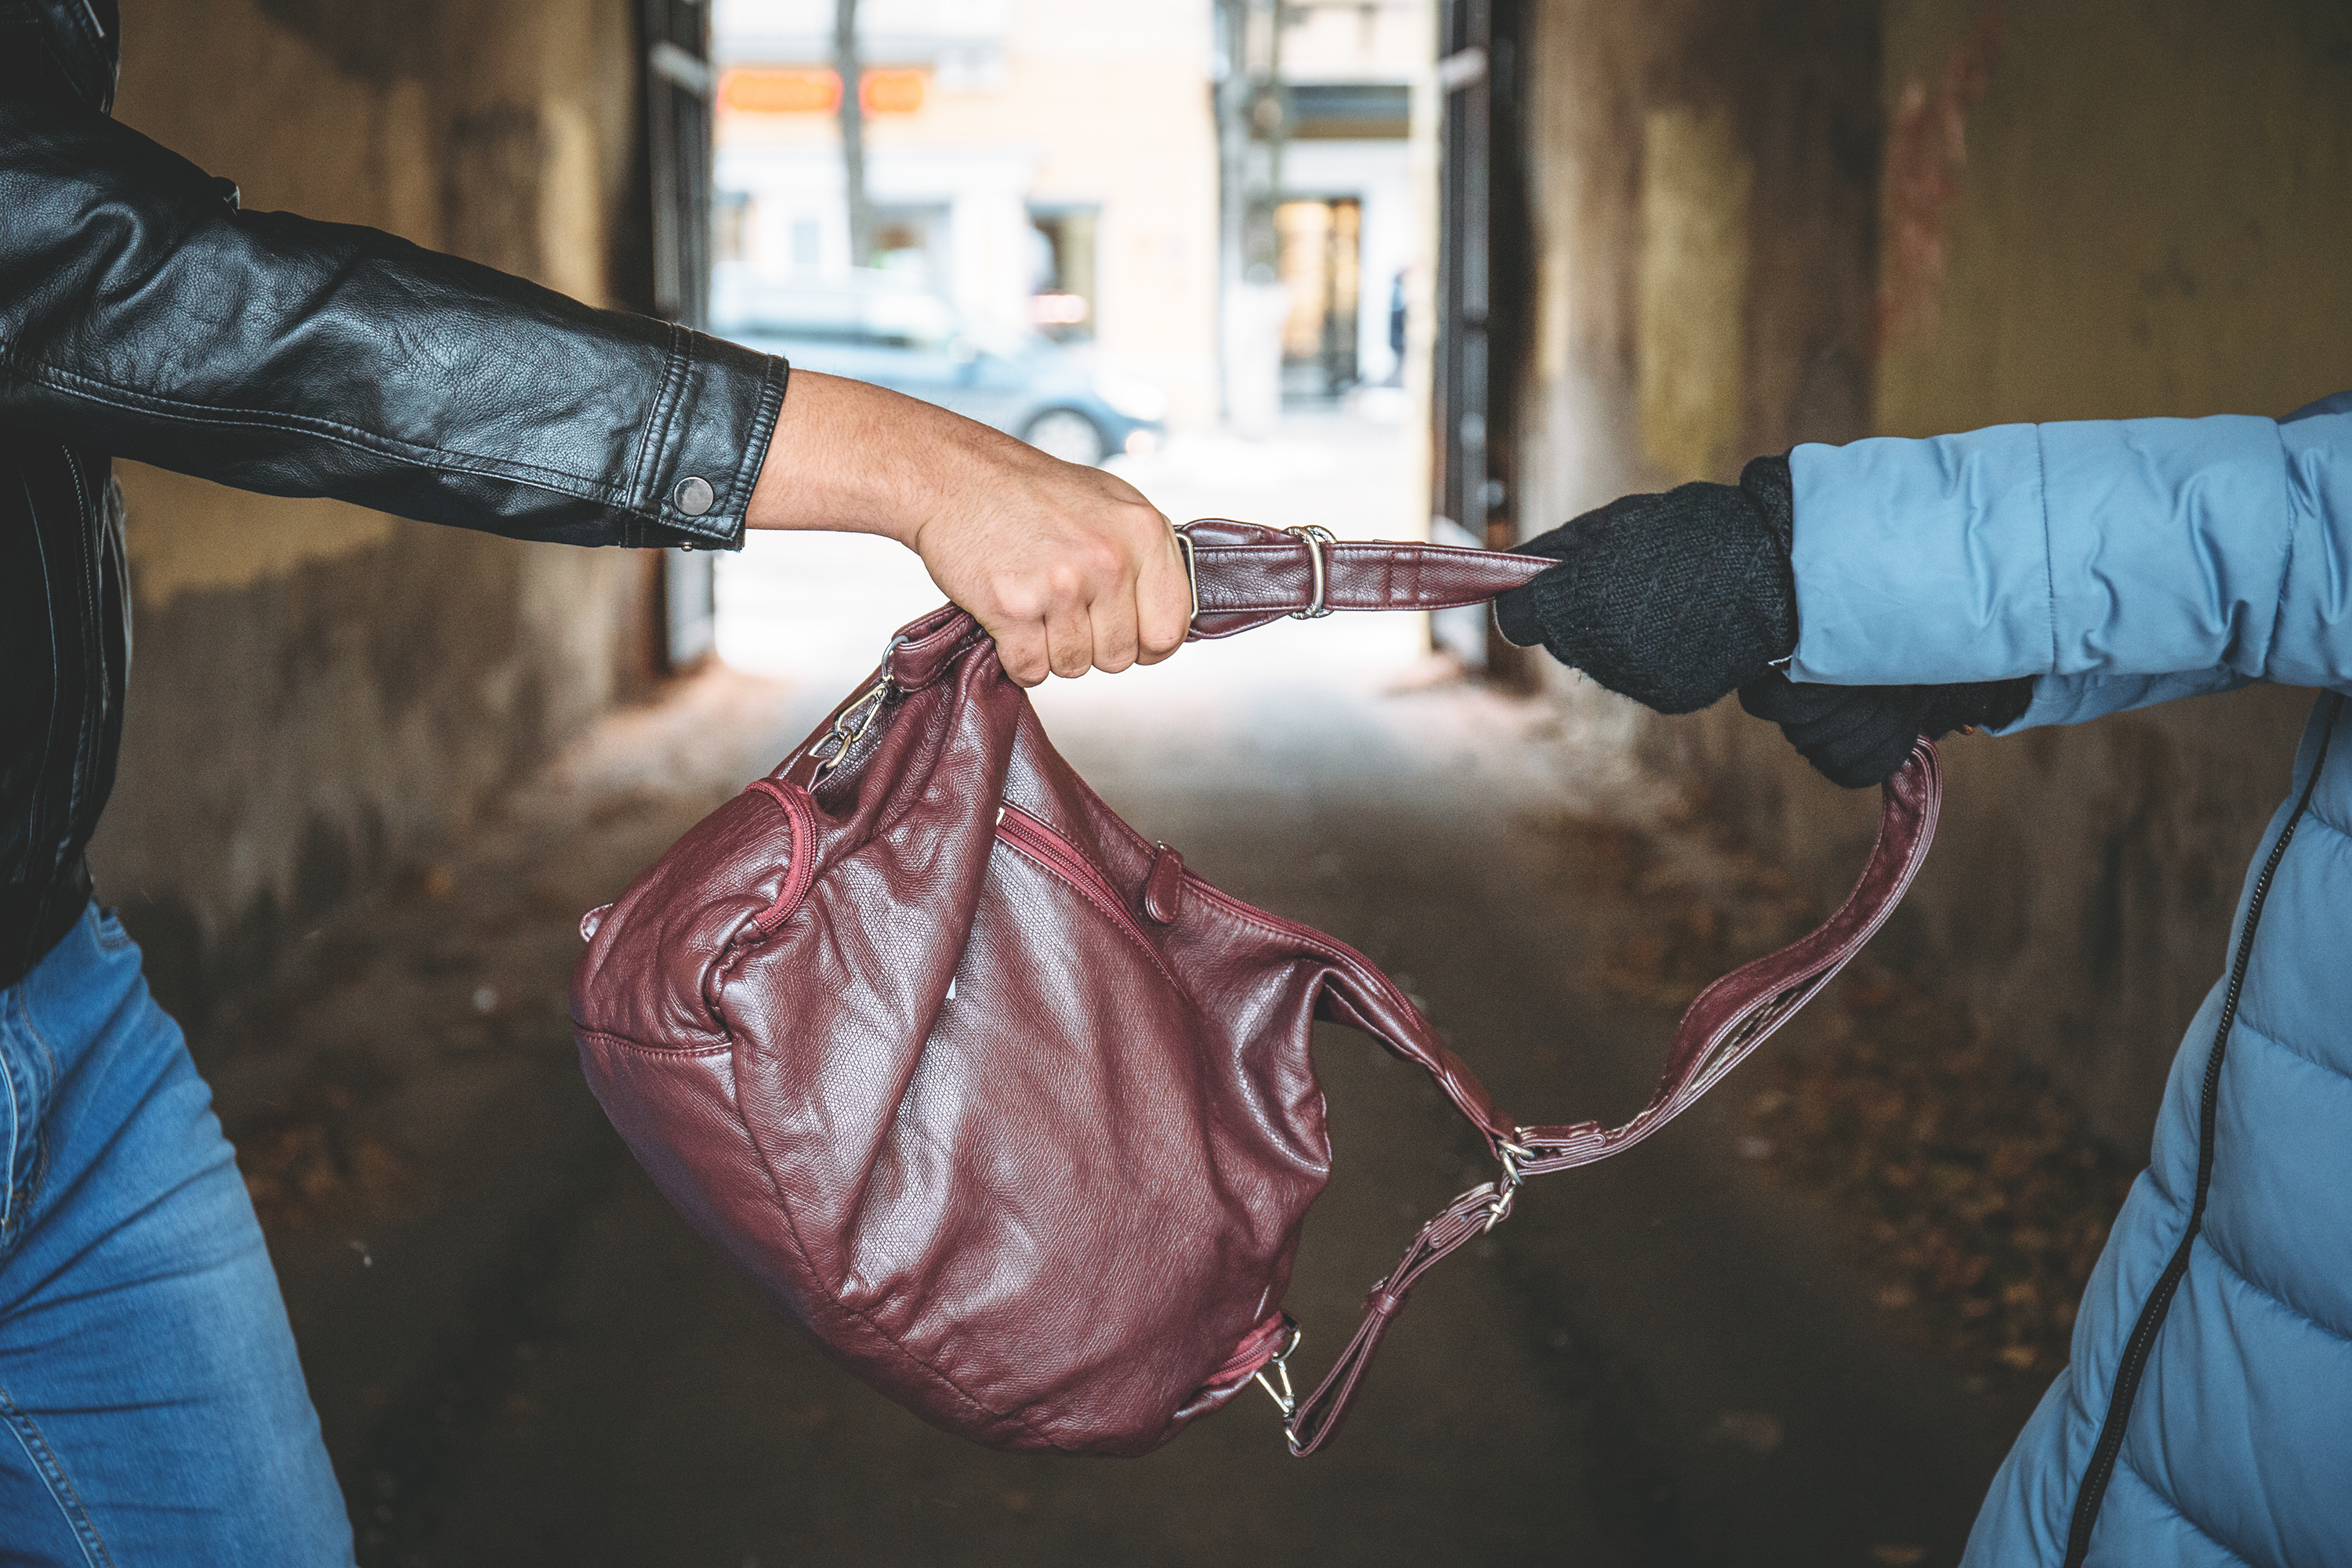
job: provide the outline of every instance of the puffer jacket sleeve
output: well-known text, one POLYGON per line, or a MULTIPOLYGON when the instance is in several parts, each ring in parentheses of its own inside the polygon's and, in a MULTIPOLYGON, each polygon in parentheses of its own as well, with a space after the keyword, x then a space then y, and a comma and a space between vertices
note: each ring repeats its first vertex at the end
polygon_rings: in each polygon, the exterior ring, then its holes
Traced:
POLYGON ((1798 681, 1876 685, 2038 677, 2034 704, 2014 727, 2069 721, 2261 680, 2352 691, 2352 393, 2279 421, 2246 416, 2010 425, 1927 440, 1875 438, 1840 447, 1800 445, 1791 455, 1800 639, 1790 673, 1798 681))
POLYGON ((233 186, 101 115, 0 97, 0 423, 246 489, 286 496, 328 496, 418 518, 533 539, 590 544, 734 546, 785 393, 785 363, 661 321, 596 309, 523 280, 368 229, 236 209, 233 186))

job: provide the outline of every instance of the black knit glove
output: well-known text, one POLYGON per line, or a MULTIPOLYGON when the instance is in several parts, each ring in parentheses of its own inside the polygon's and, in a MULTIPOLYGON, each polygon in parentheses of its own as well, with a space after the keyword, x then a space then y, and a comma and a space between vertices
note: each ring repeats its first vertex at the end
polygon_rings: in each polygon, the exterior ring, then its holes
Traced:
POLYGON ((1786 455, 1755 459, 1743 471, 1738 486, 1694 482, 1664 494, 1625 497, 1519 547, 1523 552, 1556 557, 1561 565, 1494 601, 1496 622, 1507 640, 1525 647, 1540 642, 1563 662, 1663 714, 1696 712, 1736 689, 1747 712, 1780 724, 1787 738, 1824 776, 1849 789, 1877 784, 1901 766, 1917 735, 1936 739, 1957 729, 2002 727, 2021 716, 2032 699, 2033 679, 1939 685, 1848 686, 1793 684, 1773 665, 1792 652, 1798 636, 1792 570, 1793 486, 1786 455))
POLYGON ((1495 613, 1505 638, 1522 647, 1542 643, 1555 656, 1608 687, 1664 714, 1696 712, 1765 674, 1773 662, 1792 653, 1797 638, 1794 588, 1790 561, 1793 520, 1792 482, 1785 455, 1751 461, 1737 486, 1693 482, 1662 495, 1627 496, 1519 547, 1523 552, 1556 557, 1562 564, 1495 601, 1495 613))
POLYGON ((1844 788, 1863 788, 1879 783, 1900 768, 1918 735, 1936 739, 1957 729, 2002 727, 2021 716, 2033 697, 2033 676, 1995 682, 1931 685, 1861 686, 1793 683, 1777 669, 1738 689, 1740 705, 1750 715, 1778 723, 1790 742, 1824 776, 1844 788))

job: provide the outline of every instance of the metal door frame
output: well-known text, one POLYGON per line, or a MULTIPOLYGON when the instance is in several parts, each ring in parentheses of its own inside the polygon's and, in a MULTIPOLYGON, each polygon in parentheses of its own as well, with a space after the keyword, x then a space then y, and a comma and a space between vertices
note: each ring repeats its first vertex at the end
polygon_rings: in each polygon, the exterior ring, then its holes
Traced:
MULTIPOLYGON (((710 13, 704 0, 640 0, 643 127, 647 166, 653 313, 699 330, 707 327, 713 219, 712 129, 715 73, 710 59, 710 13)), ((710 653, 715 643, 714 558, 705 551, 664 550, 660 581, 662 663, 672 673, 690 669, 710 653)))
MULTIPOLYGON (((1512 548, 1520 538, 1516 468, 1520 389, 1532 346, 1532 229, 1526 194, 1523 49, 1532 7, 1528 0, 1441 0, 1439 10, 1439 226, 1436 288, 1437 334, 1432 385, 1432 506, 1435 532, 1496 549, 1512 548)), ((1482 664, 1498 680, 1524 679, 1524 659, 1489 626, 1482 664)), ((1479 663, 1475 645, 1456 648, 1471 663, 1479 663)))

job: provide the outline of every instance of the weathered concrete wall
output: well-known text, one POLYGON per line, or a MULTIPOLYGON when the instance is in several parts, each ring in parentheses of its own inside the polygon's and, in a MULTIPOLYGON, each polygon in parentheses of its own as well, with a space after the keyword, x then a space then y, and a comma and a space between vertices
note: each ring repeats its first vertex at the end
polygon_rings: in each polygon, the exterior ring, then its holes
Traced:
MULTIPOLYGON (((1972 0, 1906 0, 1851 8, 1803 47, 1811 89, 1773 84, 1785 66, 1765 47, 1725 70, 1707 38, 1669 12, 1556 0, 1545 11, 1559 73, 1543 153, 1574 206, 1549 201, 1545 297, 1561 299, 1538 362, 1549 517, 1566 517, 1623 488, 1702 474, 1726 479, 1747 455, 1871 433, 1923 434, 2011 421, 2237 412, 2278 413, 2352 382, 2352 14, 2327 0, 2284 0, 2221 8, 2159 0, 2125 11, 2084 0, 1993 10, 1972 0), (1693 229, 1641 218, 1680 190, 1722 192, 1749 168, 1744 266, 1717 263, 1712 288, 1693 290, 1691 259, 1652 254, 1663 239, 1691 248, 1693 229), (1693 352, 1639 323, 1654 315, 1689 338, 1694 317, 1739 345, 1737 377, 1717 369, 1659 436, 1643 356, 1693 352), (1628 111, 1592 124, 1595 81, 1623 96, 1735 129, 1644 173, 1642 122, 1628 111), (1795 204, 1774 194, 1775 169, 1815 172, 1795 204), (1680 309, 1640 300, 1647 284, 1688 300, 1680 309), (1784 107, 1757 119, 1758 92, 1784 107)), ((2217 974, 2243 863, 2284 788, 2308 694, 2264 688, 2013 739, 1950 743, 1951 797, 1938 850, 1891 939, 1937 961, 1952 998, 2052 1067, 2120 1145, 2144 1143, 2179 1030, 2217 974)), ((1866 847, 1874 802, 1831 790, 1766 728, 1727 704, 1706 715, 1649 727, 1648 745, 1704 779, 1721 807, 1826 898, 1842 891, 1866 847)))
POLYGON ((1685 0, 1636 6, 1619 0, 1548 0, 1538 8, 1531 71, 1537 319, 1519 512, 1531 532, 1630 489, 1735 475, 1746 457, 1802 440, 1845 440, 1867 433, 1879 105, 1877 16, 1874 0, 1805 0, 1780 5, 1685 0))
MULTIPOLYGON (((102 897, 122 904, 166 1002, 195 1017, 219 985, 266 964, 323 913, 422 856, 532 759, 640 676, 648 556, 529 545, 396 519, 337 502, 258 497, 123 463, 137 642, 120 781, 92 855, 102 897)), ((378 226, 610 305, 630 261, 635 49, 629 0, 519 0, 491 7, 420 0, 152 0, 125 5, 121 120, 240 185, 244 205, 378 226)))

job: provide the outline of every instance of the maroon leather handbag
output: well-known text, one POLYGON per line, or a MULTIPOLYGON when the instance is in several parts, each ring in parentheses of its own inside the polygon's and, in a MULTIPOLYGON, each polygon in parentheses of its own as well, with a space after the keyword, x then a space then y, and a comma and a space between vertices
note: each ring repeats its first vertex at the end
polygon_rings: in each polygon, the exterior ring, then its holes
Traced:
MULTIPOLYGON (((1709 987, 1683 1018, 1654 1099, 1627 1124, 1526 1125, 1502 1112, 1396 986, 1345 943, 1230 897, 1127 826, 1058 756, 978 624, 949 605, 902 629, 876 674, 778 768, 690 830, 616 902, 588 915, 572 1002, 584 1072, 614 1124, 669 1199, 839 1363, 938 1427, 997 1448, 1118 1456, 1147 1453, 1256 1379, 1277 1397, 1292 1453, 1308 1455, 1331 1437, 1386 1328, 1425 1269, 1508 1216, 1524 1178, 1592 1162, 1636 1144, 1684 1110, 1824 985, 1890 914, 1927 851, 1940 799, 1935 751, 1925 740, 1885 789, 1881 832, 1855 892, 1820 930, 1709 987), (1318 1387, 1294 1399, 1285 1363, 1298 1336, 1281 1306, 1306 1215, 1329 1176, 1330 1152, 1308 1039, 1317 1019, 1354 1026, 1425 1071, 1486 1141, 1497 1172, 1433 1218, 1370 1299, 1363 1322, 1318 1387)), ((1475 604, 1540 573, 1548 559, 1201 520, 1180 531, 1195 580, 1194 636, 1221 637, 1291 614, 1475 604)))

